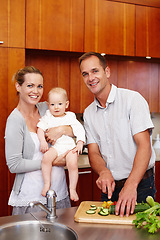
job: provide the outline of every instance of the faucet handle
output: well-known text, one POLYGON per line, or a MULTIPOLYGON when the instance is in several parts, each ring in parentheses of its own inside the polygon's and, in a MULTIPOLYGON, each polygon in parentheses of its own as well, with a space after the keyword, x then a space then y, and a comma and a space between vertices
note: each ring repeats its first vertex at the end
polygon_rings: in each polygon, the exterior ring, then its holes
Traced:
POLYGON ((46 196, 48 198, 52 198, 57 196, 55 191, 51 189, 47 191, 46 196))

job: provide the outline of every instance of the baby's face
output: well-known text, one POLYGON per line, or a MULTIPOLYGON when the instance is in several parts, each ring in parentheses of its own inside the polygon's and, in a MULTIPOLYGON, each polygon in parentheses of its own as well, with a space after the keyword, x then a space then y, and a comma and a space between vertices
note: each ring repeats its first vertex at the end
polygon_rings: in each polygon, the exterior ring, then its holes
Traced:
POLYGON ((61 117, 65 115, 65 111, 68 106, 69 102, 67 101, 65 96, 63 94, 59 93, 52 93, 51 95, 50 93, 48 104, 49 109, 52 115, 56 117, 61 117))

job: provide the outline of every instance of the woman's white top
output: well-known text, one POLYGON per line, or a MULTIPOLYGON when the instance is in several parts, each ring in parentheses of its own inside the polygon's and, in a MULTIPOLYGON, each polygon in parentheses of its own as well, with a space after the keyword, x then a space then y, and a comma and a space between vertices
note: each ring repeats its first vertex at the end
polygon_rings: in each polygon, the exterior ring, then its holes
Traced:
MULTIPOLYGON (((12 206, 18 206, 16 207, 23 206, 28 206, 29 203, 33 201, 38 201, 42 203, 42 204, 46 204, 46 198, 41 195, 41 192, 44 184, 41 170, 36 170, 38 171, 34 171, 25 173, 25 175, 20 193, 18 195, 12 190, 9 200, 8 204, 12 206)), ((53 168, 52 166, 51 183, 51 189, 52 189, 56 192, 57 198, 56 196, 56 201, 59 201, 66 198, 68 195, 65 172, 63 167, 58 167, 54 166, 53 168)), ((33 158, 33 161, 39 159, 43 160, 42 159, 43 155, 40 151, 40 143, 37 134, 33 132, 30 132, 32 138, 35 144, 35 150, 33 158)))

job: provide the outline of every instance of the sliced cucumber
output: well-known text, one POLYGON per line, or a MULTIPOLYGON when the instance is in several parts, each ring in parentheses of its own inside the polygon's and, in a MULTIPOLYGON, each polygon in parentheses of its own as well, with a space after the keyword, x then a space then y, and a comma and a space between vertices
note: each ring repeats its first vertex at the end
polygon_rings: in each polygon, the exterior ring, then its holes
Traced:
POLYGON ((91 207, 90 210, 96 210, 98 208, 95 206, 93 207, 91 207))
POLYGON ((94 210, 90 209, 85 212, 88 214, 95 214, 97 212, 94 210))
POLYGON ((102 209, 97 213, 103 216, 105 216, 109 215, 109 210, 106 208, 104 208, 102 209))
POLYGON ((96 207, 96 205, 89 205, 92 207, 96 207))

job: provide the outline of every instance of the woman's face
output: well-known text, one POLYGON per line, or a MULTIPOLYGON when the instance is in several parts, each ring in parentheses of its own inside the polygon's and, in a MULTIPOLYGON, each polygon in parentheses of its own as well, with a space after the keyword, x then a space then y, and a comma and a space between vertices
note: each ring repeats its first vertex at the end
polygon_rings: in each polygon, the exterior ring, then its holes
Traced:
POLYGON ((29 104, 37 104, 40 100, 43 94, 43 78, 40 74, 34 73, 27 73, 24 77, 24 83, 20 86, 17 82, 16 85, 16 89, 19 94, 19 100, 29 104))

